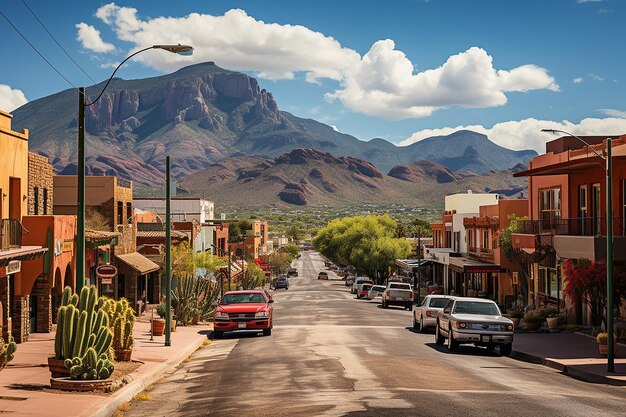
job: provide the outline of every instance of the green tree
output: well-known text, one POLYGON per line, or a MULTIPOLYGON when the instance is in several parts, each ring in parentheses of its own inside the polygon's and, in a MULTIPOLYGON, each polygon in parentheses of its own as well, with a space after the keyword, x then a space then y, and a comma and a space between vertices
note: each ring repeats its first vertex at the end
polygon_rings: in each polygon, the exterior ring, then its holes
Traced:
POLYGON ((300 256, 300 248, 296 245, 287 245, 280 250, 292 256, 292 260, 300 256))
POLYGON ((277 275, 282 273, 286 271, 289 267, 293 259, 291 255, 287 253, 281 252, 276 252, 271 254, 269 258, 269 266, 272 271, 277 275))
POLYGON ((499 240, 499 244, 503 251, 507 259, 514 261, 514 252, 512 244, 512 234, 518 231, 520 226, 520 221, 529 219, 525 216, 523 217, 519 217, 514 214, 510 214, 508 217, 509 225, 500 231, 499 240))
POLYGON ((293 242, 297 242, 301 240, 302 240, 304 234, 302 229, 295 225, 293 225, 288 227, 285 233, 286 236, 290 238, 293 242))
POLYGON ((259 288, 264 286, 266 281, 265 271, 262 270, 258 265, 253 262, 249 262, 248 265, 245 277, 241 282, 241 287, 245 290, 254 289, 259 288))
POLYGON ((239 241, 245 237, 247 231, 252 230, 252 225, 251 221, 243 219, 245 220, 238 220, 229 222, 229 241, 234 242, 239 241))
POLYGON ((411 245, 403 238, 397 238, 397 224, 388 215, 380 216, 365 216, 347 217, 333 220, 325 227, 320 229, 313 242, 318 251, 335 263, 342 265, 352 265, 361 273, 365 273, 381 282, 389 276, 389 271, 395 259, 407 257, 411 252, 411 245))

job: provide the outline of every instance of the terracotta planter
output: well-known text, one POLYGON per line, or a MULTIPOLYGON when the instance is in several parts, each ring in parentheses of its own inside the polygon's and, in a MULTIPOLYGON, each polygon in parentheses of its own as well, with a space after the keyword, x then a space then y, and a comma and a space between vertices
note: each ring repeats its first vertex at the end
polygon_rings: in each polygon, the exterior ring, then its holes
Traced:
POLYGON ((608 354, 608 344, 598 344, 599 351, 600 355, 605 356, 605 358, 608 354))
POLYGON ((152 334, 155 336, 160 336, 164 334, 165 324, 165 320, 161 319, 155 319, 153 320, 152 321, 152 334))
POLYGON ((57 359, 54 357, 48 357, 48 364, 52 379, 53 378, 69 377, 70 373, 69 369, 66 368, 64 364, 65 359, 57 359))
POLYGON ((530 331, 535 331, 540 329, 542 325, 542 322, 525 322, 526 329, 530 331))
POLYGON ((121 349, 117 350, 118 349, 114 350, 114 355, 115 361, 120 362, 129 362, 131 359, 132 349, 121 349))
POLYGON ((546 321, 549 329, 553 330, 557 328, 558 326, 558 317, 550 317, 546 318, 546 321))
POLYGON ((51 378, 50 381, 51 388, 65 391, 78 392, 101 391, 110 392, 113 383, 113 379, 99 380, 72 380, 68 377, 64 377, 62 378, 51 378))
POLYGON ((521 318, 510 318, 511 322, 512 321, 514 328, 514 330, 518 328, 519 327, 520 319, 521 318))

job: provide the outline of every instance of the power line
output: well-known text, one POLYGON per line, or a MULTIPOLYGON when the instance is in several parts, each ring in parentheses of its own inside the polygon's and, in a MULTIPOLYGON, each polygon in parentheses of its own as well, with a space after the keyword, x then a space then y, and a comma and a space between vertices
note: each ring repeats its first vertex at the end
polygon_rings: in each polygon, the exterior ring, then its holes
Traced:
POLYGON ((25 0, 20 0, 24 5, 43 28, 59 47, 65 54, 82 72, 85 75, 96 85, 96 82, 70 55, 67 51, 57 40, 52 34, 38 17, 32 9, 26 2, 25 0))
POLYGON ((44 56, 26 37, 11 21, 0 9, 0 14, 13 28, 24 40, 51 68, 69 84, 73 87, 78 88, 55 67, 51 62, 47 60, 44 56))

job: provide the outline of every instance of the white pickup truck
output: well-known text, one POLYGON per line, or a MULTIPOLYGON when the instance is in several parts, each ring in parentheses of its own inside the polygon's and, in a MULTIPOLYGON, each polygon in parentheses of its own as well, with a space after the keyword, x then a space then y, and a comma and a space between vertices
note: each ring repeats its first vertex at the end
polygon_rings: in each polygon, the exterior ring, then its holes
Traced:
POLYGON ((384 309, 391 305, 399 305, 404 307, 408 310, 412 310, 414 298, 413 291, 411 285, 407 283, 397 282, 389 282, 385 290, 382 295, 382 305, 384 309))

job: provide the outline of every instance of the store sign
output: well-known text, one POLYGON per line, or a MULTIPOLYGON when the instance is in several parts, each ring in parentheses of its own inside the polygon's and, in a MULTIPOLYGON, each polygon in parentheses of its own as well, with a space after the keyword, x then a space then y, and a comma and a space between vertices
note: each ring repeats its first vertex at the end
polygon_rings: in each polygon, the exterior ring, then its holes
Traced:
MULTIPOLYGON (((117 270, 115 266, 108 264, 104 264, 98 266, 95 271, 96 276, 101 279, 101 283, 105 283, 104 280, 107 280, 111 281, 113 277, 117 276, 117 270)), ((110 281, 109 284, 111 283, 110 281)))
POLYGON ((73 239, 67 239, 63 241, 62 252, 72 252, 73 250, 74 244, 73 239))
POLYGON ((21 261, 9 261, 8 265, 1 267, 0 268, 0 276, 7 276, 15 273, 20 272, 21 266, 21 261))

